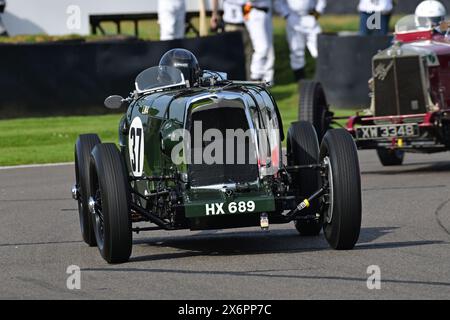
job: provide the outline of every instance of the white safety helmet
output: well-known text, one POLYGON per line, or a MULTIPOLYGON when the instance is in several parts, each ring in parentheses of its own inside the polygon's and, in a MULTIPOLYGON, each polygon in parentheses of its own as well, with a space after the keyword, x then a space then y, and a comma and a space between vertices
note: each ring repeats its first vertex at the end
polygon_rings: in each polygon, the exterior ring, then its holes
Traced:
POLYGON ((447 15, 447 11, 445 7, 441 2, 434 0, 427 0, 420 3, 417 7, 415 13, 416 17, 421 18, 427 18, 434 24, 438 24, 445 19, 446 15, 447 15))

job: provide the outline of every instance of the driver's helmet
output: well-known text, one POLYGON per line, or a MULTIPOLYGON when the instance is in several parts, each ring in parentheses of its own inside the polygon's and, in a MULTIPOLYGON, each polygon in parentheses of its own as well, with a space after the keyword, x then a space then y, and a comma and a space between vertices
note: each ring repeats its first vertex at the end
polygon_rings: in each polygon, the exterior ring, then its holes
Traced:
POLYGON ((420 3, 417 7, 415 13, 417 19, 428 19, 435 26, 439 25, 440 22, 444 21, 447 14, 447 11, 445 7, 441 2, 434 0, 427 0, 420 3))
POLYGON ((201 74, 201 70, 197 59, 193 53, 185 49, 177 48, 168 51, 163 55, 160 61, 159 65, 160 67, 165 66, 174 67, 178 69, 183 73, 185 80, 189 81, 190 86, 194 86, 198 84, 201 74))

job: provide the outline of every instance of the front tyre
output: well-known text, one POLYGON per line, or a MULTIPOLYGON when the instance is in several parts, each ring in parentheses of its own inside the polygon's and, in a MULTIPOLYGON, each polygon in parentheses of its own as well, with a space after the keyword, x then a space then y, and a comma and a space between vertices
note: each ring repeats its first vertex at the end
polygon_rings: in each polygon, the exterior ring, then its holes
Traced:
MULTIPOLYGON (((312 124, 305 121, 292 122, 288 131, 287 138, 288 164, 293 166, 298 165, 310 165, 319 163, 319 145, 316 132, 312 124)), ((311 195, 319 189, 320 178, 317 170, 306 169, 297 172, 292 175, 293 179, 293 184, 297 191, 297 198, 298 202, 303 200, 311 195)), ((304 209, 304 213, 311 218, 298 220, 294 220, 295 227, 301 236, 315 236, 320 233, 322 226, 321 220, 315 217, 319 207, 318 201, 314 201, 309 208, 304 209)))
POLYGON ((385 166, 398 166, 403 164, 404 156, 404 152, 403 150, 393 149, 377 149, 377 154, 382 165, 385 166))
POLYGON ((324 236, 332 248, 340 250, 345 250, 352 249, 355 245, 359 237, 361 224, 361 182, 359 164, 356 146, 351 135, 343 129, 334 129, 328 131, 325 135, 320 150, 320 157, 321 161, 324 165, 324 182, 329 185, 329 193, 324 197, 325 201, 322 208, 324 236))
POLYGON ((102 143, 96 134, 83 134, 78 137, 75 146, 75 163, 76 185, 78 196, 78 208, 81 232, 84 242, 91 246, 96 246, 96 242, 94 230, 88 207, 89 190, 90 182, 89 168, 90 162, 90 155, 92 150, 96 145, 102 143))
POLYGON ((125 167, 120 154, 117 148, 114 144, 109 143, 97 145, 92 152, 90 166, 91 178, 91 193, 90 204, 94 225, 95 234, 99 250, 103 258, 109 263, 120 263, 128 261, 132 250, 132 234, 129 203, 130 205, 130 195, 125 167))

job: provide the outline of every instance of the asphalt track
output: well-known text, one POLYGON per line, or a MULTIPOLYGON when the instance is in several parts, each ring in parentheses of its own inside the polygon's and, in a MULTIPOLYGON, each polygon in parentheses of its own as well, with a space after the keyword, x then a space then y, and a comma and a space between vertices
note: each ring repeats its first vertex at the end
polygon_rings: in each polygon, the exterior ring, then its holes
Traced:
POLYGON ((76 204, 71 198, 69 190, 73 181, 73 165, 0 170, 0 298, 7 299, 145 299, 414 299, 450 299, 450 153, 431 155, 407 155, 405 166, 387 169, 381 166, 374 152, 360 152, 363 186, 363 220, 360 240, 353 251, 332 251, 322 237, 300 238, 292 225, 272 226, 268 233, 254 228, 201 232, 179 231, 172 232, 158 231, 142 233, 135 237, 132 257, 129 263, 118 265, 107 265, 101 258, 96 248, 89 248, 81 241, 76 204), (81 269, 81 290, 69 290, 66 286, 66 270, 69 265, 78 265, 81 269), (366 283, 368 277, 367 268, 371 265, 379 266, 381 273, 381 289, 369 290, 366 283))

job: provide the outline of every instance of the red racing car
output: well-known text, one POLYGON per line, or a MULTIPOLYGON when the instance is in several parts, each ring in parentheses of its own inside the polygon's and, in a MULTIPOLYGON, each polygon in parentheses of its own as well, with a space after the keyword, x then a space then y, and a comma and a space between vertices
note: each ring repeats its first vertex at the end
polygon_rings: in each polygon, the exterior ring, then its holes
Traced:
MULTIPOLYGON (((359 149, 375 149, 383 166, 402 165, 405 152, 435 153, 450 150, 450 27, 445 21, 435 28, 430 20, 407 15, 396 24, 395 37, 392 46, 374 56, 372 64, 373 77, 369 81, 371 100, 370 108, 349 118, 345 127, 353 136, 359 149)), ((324 91, 320 83, 314 82, 305 82, 302 87, 299 116, 300 120, 307 120, 314 124, 320 137, 338 120, 343 120, 329 111, 324 91)))

